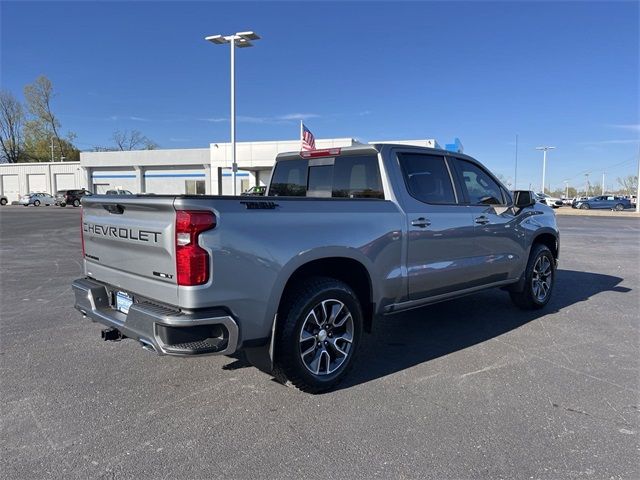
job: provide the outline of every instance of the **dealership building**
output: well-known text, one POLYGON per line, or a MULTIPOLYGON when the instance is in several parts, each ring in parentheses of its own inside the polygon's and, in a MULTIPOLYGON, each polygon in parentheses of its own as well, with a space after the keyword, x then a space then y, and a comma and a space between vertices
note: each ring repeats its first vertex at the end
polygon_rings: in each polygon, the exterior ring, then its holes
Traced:
MULTIPOLYGON (((18 200, 19 196, 31 192, 46 192, 53 193, 59 190, 78 188, 85 188, 95 193, 104 193, 110 189, 122 189, 137 193, 176 194, 233 194, 233 180, 230 143, 212 143, 209 148, 129 151, 81 152, 80 162, 25 163, 19 164, 0 164, 0 193, 8 198, 9 202, 18 200)), ((236 161, 238 168, 236 175, 236 187, 238 193, 257 185, 267 185, 278 153, 300 150, 300 140, 286 140, 282 141, 236 142, 236 161)), ((321 149, 357 145, 362 144, 353 138, 316 139, 316 148, 321 149)), ((437 142, 431 139, 377 142, 370 143, 397 143, 435 148, 440 148, 437 142)), ((446 149, 461 152, 462 146, 457 138, 454 143, 446 145, 446 149)))

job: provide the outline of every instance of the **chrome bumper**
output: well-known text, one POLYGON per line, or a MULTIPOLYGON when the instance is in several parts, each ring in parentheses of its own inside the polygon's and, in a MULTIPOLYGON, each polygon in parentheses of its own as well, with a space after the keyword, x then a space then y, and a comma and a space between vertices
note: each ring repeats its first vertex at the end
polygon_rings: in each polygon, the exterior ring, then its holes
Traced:
POLYGON ((94 321, 118 330, 127 337, 139 341, 146 349, 154 351, 160 355, 196 356, 207 355, 229 355, 236 351, 238 344, 238 326, 234 319, 220 309, 183 312, 148 302, 138 302, 131 305, 127 314, 114 309, 111 305, 108 286, 90 279, 84 278, 73 282, 72 286, 75 296, 75 308, 94 321), (212 327, 212 332, 219 328, 220 338, 212 339, 184 341, 180 343, 170 342, 167 338, 185 338, 194 330, 202 331, 207 326, 212 327))

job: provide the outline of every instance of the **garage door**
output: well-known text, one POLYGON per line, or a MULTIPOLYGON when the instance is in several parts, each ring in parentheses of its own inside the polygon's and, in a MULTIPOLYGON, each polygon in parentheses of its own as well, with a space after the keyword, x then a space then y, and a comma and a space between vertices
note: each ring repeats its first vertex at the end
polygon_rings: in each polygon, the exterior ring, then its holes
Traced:
POLYGON ((13 201, 17 201, 19 198, 19 182, 18 175, 1 175, 2 185, 2 194, 7 197, 9 204, 13 201))
POLYGON ((29 192, 47 192, 46 177, 44 174, 27 174, 27 186, 29 192))
POLYGON ((61 190, 77 189, 75 179, 75 175, 72 173, 60 173, 55 175, 55 191, 61 190))

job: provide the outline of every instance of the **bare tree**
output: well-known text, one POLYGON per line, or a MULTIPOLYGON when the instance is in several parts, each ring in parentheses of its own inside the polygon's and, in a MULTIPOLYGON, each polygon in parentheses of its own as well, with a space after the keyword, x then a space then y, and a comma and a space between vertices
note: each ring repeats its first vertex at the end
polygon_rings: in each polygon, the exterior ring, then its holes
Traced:
POLYGON ((153 150, 157 148, 157 144, 137 130, 114 131, 112 138, 115 144, 115 149, 120 151, 139 150, 153 150))
POLYGON ((21 104, 10 92, 2 90, 0 94, 0 157, 8 163, 15 163, 19 161, 22 149, 22 144, 24 112, 21 104))
POLYGON ((617 181, 627 194, 633 194, 637 191, 638 181, 638 176, 634 175, 629 175, 625 177, 617 177, 617 181))
POLYGON ((32 144, 34 140, 39 141, 45 138, 53 138, 57 144, 58 150, 61 156, 68 157, 68 143, 63 140, 60 134, 60 123, 57 117, 53 113, 51 104, 54 97, 53 85, 47 77, 41 75, 31 84, 25 85, 24 92, 28 109, 33 118, 27 122, 27 128, 30 138, 32 144))

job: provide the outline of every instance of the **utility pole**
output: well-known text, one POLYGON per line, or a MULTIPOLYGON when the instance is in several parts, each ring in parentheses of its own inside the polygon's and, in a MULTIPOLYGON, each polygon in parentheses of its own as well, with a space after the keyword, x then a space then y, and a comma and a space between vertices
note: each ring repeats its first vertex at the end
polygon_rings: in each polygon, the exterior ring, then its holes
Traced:
POLYGON ((565 184, 565 199, 569 198, 568 197, 568 193, 569 183, 566 179, 564 182, 565 184))
POLYGON ((589 197, 588 187, 589 185, 588 179, 589 175, 589 173, 585 173, 585 196, 588 197, 589 197))
POLYGON ((54 150, 53 137, 51 137, 51 143, 50 147, 51 151, 51 162, 54 162, 54 150))
POLYGON ((601 195, 604 195, 605 193, 605 176, 606 172, 603 171, 602 176, 602 180, 601 195))

